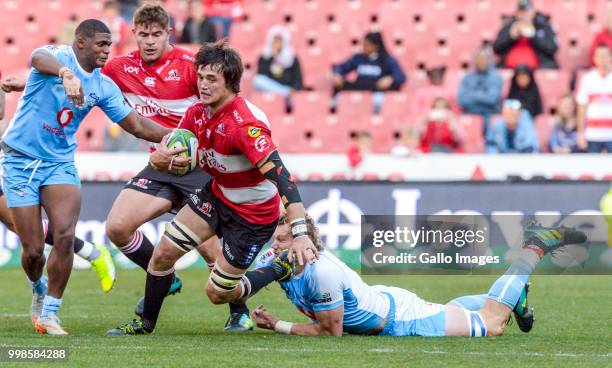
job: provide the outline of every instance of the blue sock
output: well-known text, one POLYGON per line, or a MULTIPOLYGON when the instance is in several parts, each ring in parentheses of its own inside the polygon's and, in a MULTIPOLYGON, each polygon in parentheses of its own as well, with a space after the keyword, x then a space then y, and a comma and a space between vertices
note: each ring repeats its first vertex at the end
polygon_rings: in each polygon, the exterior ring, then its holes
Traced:
POLYGON ((47 294, 48 284, 47 278, 43 275, 40 279, 36 281, 31 281, 30 279, 30 282, 32 286, 33 292, 39 295, 45 295, 47 294))
POLYGON ((510 267, 506 273, 493 283, 489 291, 487 297, 488 298, 504 304, 512 310, 518 301, 529 278, 529 276, 533 271, 534 266, 523 259, 517 259, 510 267))
POLYGON ((42 310, 41 317, 44 317, 53 314, 57 315, 62 302, 61 298, 58 299, 48 295, 46 295, 43 302, 43 308, 42 310))
POLYGON ((480 294, 478 295, 472 295, 459 297, 449 302, 450 303, 454 303, 469 311, 479 311, 482 307, 487 297, 487 294, 480 294))

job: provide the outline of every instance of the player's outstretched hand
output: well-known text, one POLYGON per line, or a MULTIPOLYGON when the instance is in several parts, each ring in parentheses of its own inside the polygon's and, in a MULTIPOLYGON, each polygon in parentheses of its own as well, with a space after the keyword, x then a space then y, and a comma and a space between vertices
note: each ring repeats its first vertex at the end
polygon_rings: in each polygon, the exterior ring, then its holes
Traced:
POLYGON ((171 134, 170 133, 164 136, 158 147, 150 156, 149 163, 155 170, 163 172, 170 171, 187 167, 190 161, 189 158, 181 157, 177 157, 177 155, 186 151, 186 147, 172 149, 168 149, 167 142, 171 134))
POLYGON ((6 93, 16 92, 23 91, 26 83, 25 80, 19 77, 15 76, 7 76, 6 78, 0 81, 0 88, 6 93))
POLYGON ((303 266, 305 261, 309 263, 313 263, 318 257, 318 252, 315 246, 308 236, 300 236, 294 239, 293 239, 288 257, 288 262, 293 262, 293 256, 297 257, 298 263, 301 266, 303 266))
POLYGON ((276 324, 279 320, 273 314, 266 310, 263 305, 259 305, 256 309, 251 312, 251 318, 256 324, 260 328, 274 330, 276 324))
POLYGON ((74 72, 69 69, 67 69, 62 72, 62 83, 65 89, 69 102, 73 104, 77 107, 82 107, 84 103, 84 95, 80 79, 76 76, 74 72))

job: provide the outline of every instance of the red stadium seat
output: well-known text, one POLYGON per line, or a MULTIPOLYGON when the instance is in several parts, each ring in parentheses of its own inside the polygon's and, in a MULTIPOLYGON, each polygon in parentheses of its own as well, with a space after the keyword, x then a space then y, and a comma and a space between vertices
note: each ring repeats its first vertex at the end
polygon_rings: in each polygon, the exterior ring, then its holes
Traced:
POLYGON ((480 153, 484 152, 483 125, 482 117, 478 115, 471 115, 463 114, 458 117, 458 122, 464 130, 465 136, 465 140, 463 146, 463 151, 466 153, 480 153))
POLYGON ((538 139, 542 152, 549 152, 549 143, 552 132, 553 126, 552 116, 548 115, 549 114, 545 114, 537 117, 535 122, 537 131, 538 139))
POLYGON ((558 102, 559 98, 570 91, 570 73, 567 71, 562 69, 556 70, 549 70, 541 69, 535 71, 534 76, 539 88, 542 99, 544 111, 548 113, 551 107, 555 106, 558 102))
POLYGON ((258 92, 253 92, 250 96, 248 100, 256 106, 260 108, 268 117, 271 121, 285 114, 285 108, 284 97, 278 94, 258 92))

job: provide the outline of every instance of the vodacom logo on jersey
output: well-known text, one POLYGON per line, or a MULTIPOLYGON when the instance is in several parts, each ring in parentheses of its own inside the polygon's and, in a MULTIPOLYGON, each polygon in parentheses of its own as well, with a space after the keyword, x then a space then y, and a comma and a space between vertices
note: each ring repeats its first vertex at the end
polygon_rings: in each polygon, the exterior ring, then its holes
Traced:
POLYGON ((74 113, 70 108, 63 108, 58 112, 57 117, 57 121, 61 126, 65 128, 71 121, 73 117, 74 113))

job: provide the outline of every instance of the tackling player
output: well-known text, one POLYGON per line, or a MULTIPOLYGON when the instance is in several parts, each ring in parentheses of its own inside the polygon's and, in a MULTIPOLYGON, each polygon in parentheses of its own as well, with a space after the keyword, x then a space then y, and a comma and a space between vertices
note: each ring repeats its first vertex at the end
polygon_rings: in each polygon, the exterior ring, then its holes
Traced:
MULTIPOLYGON (((166 226, 166 230, 148 265, 143 315, 141 320, 136 320, 109 331, 107 335, 125 335, 148 334, 154 331, 163 301, 172 283, 175 262, 186 253, 216 234, 223 239, 222 256, 218 257, 206 287, 207 296, 216 305, 239 299, 243 291, 260 284, 260 273, 246 271, 263 246, 273 235, 279 215, 279 201, 285 205, 291 225, 293 237, 291 259, 294 251, 299 262, 314 260, 316 249, 306 234, 305 213, 297 187, 283 163, 272 141, 268 119, 262 111, 238 95, 243 68, 239 54, 222 41, 214 44, 205 44, 195 56, 200 96, 200 101, 189 108, 182 120, 182 127, 192 130, 198 136, 200 165, 214 177, 198 194, 191 196, 190 200, 166 226)), ((150 164, 161 172, 173 165, 186 165, 186 159, 169 160, 162 143, 159 150, 150 155, 150 164)))
MULTIPOLYGON (((281 321, 262 306, 253 311, 252 318, 260 328, 273 330, 280 333, 307 336, 331 335, 340 336, 344 333, 367 335, 408 336, 498 336, 502 334, 512 311, 521 331, 528 332, 533 324, 533 311, 527 304, 528 278, 544 255, 564 245, 585 242, 587 237, 582 232, 566 228, 552 229, 532 226, 525 231, 524 244, 518 260, 513 263, 505 274, 494 282, 487 294, 460 297, 445 305, 426 302, 413 293, 400 288, 380 285, 368 286, 356 272, 330 253, 325 251, 313 221, 307 217, 308 235, 321 252, 318 262, 303 267, 295 266, 293 275, 289 280, 280 282, 280 286, 297 309, 311 319, 312 323, 300 324, 281 321)), ((287 249, 292 242, 288 218, 281 218, 275 233, 275 249, 287 249)), ((266 270, 266 266, 258 270, 266 270)))
MULTIPOLYGON (((198 100, 197 80, 191 52, 170 45, 169 40, 168 15, 162 6, 145 4, 135 11, 133 32, 138 49, 125 56, 115 57, 104 66, 102 72, 116 82, 128 103, 141 115, 149 118, 164 127, 176 128, 188 107, 198 100)), ((106 226, 108 237, 128 258, 145 270, 153 253, 153 243, 138 229, 143 224, 168 212, 176 213, 184 204, 191 194, 196 194, 201 188, 202 184, 210 180, 210 176, 201 169, 182 176, 159 172, 148 165, 128 182, 116 199, 108 215, 106 226)), ((211 269, 220 251, 218 238, 209 239, 210 246, 204 245, 198 249, 211 269)), ((169 294, 173 294, 180 290, 182 284, 180 278, 174 278, 169 294)), ((249 327, 233 326, 244 329, 249 327)))
POLYGON ((75 32, 75 38, 72 46, 45 46, 34 51, 31 58, 32 69, 27 81, 22 100, 3 137, 1 145, 5 155, 3 162, 3 188, 13 223, 22 245, 22 265, 31 283, 38 305, 33 306, 33 310, 41 311, 35 323, 36 330, 42 333, 65 335, 58 316, 63 294, 71 272, 75 226, 79 215, 81 202, 79 177, 74 162, 74 154, 77 145, 74 135, 83 119, 94 106, 100 107, 110 119, 135 136, 151 141, 159 141, 169 130, 137 115, 124 102, 121 93, 114 82, 101 74, 99 68, 105 64, 110 50, 111 36, 108 27, 98 20, 90 19, 80 23, 75 32), (47 267, 48 281, 42 274, 45 261, 43 250, 44 231, 41 216, 41 207, 45 209, 52 229, 54 247, 50 254, 47 267))

